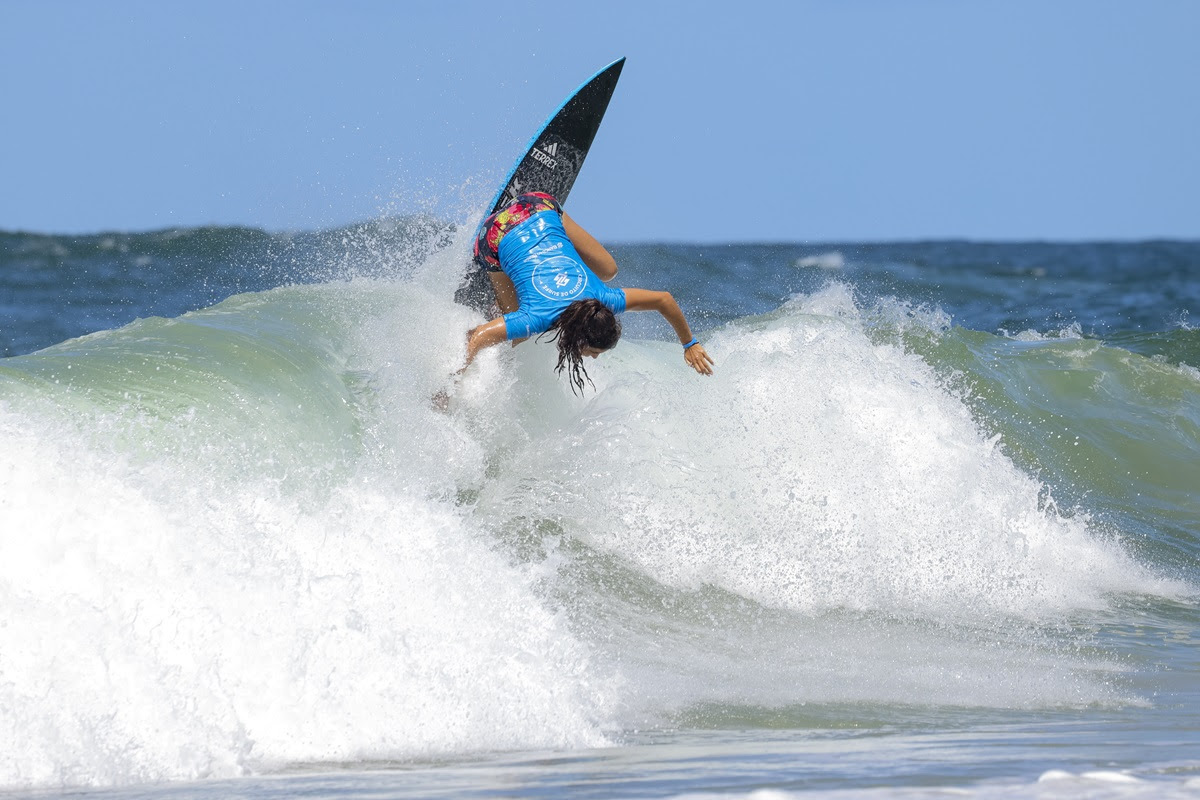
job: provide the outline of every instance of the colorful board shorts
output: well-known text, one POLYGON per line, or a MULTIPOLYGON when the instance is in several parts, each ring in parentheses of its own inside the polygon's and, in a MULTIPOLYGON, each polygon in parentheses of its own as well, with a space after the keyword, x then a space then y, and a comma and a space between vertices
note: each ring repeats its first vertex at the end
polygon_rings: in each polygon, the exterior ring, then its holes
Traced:
POLYGON ((553 210, 562 215, 561 204, 550 194, 539 192, 520 195, 514 202, 490 216, 480 227, 480 232, 474 245, 474 260, 481 268, 491 272, 502 271, 499 258, 499 248, 500 242, 506 233, 539 212, 553 210))

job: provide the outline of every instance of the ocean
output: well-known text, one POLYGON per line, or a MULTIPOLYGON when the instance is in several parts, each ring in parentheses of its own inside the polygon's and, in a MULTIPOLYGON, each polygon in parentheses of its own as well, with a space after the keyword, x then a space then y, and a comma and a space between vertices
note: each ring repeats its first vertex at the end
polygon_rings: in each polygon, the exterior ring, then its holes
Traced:
POLYGON ((668 326, 654 314, 626 314, 622 344, 586 366, 596 386, 579 398, 553 372, 553 347, 544 343, 485 351, 440 413, 429 401, 463 357, 464 331, 483 318, 452 301, 472 228, 415 216, 292 235, 225 227, 78 236, 0 231, 0 796, 54 798, 695 798, 1200 798, 1200 242, 1058 243, 933 242, 614 245, 619 285, 672 290, 717 365, 711 379, 689 371, 668 326))

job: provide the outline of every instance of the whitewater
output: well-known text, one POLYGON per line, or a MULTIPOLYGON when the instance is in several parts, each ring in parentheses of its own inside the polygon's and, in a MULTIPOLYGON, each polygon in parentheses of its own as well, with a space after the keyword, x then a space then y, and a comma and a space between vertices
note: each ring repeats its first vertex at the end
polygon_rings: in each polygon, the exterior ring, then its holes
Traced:
MULTIPOLYGON (((11 270, 36 261, 64 292, 92 293, 66 276, 71 255, 160 271, 200 251, 267 284, 214 289, 185 275, 145 304, 168 309, 175 294, 191 309, 137 318, 0 358, 0 791, 89 797, 484 796, 583 794, 591 796, 926 797, 950 787, 969 796, 1195 796, 1200 793, 1197 699, 1200 376, 1196 333, 1184 316, 1151 332, 1111 308, 1100 277, 1071 322, 990 317, 961 308, 996 309, 995 287, 1046 303, 1044 267, 1019 263, 1019 279, 963 269, 962 245, 898 246, 883 258, 869 248, 626 247, 616 284, 675 289, 695 320, 718 373, 706 380, 688 370, 662 321, 630 315, 619 347, 587 366, 596 386, 579 399, 554 375, 552 347, 535 343, 483 352, 441 413, 430 401, 462 358, 465 330, 482 319, 451 301, 470 225, 399 239, 369 227, 307 243, 214 229, 178 253, 150 235, 82 242, 6 233, 4 256, 11 270), (281 281, 272 269, 319 251, 329 271, 281 281), (752 288, 720 307, 731 275, 753 275, 752 288)), ((1049 247, 1037 253, 1051 265, 1082 260, 1049 247)))

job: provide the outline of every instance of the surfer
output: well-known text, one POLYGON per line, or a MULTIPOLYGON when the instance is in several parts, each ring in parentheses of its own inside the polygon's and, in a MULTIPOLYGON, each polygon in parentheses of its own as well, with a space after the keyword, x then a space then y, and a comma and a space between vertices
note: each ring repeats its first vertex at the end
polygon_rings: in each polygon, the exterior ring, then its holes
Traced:
MULTIPOLYGON (((582 393, 586 381, 592 383, 583 365, 583 357, 595 357, 617 345, 622 329, 616 315, 625 311, 657 311, 667 320, 679 338, 686 363, 702 375, 711 375, 713 362, 691 331, 684 314, 669 292, 631 288, 619 289, 604 285, 617 274, 617 264, 611 254, 595 239, 563 212, 559 202, 549 194, 537 192, 523 195, 484 221, 475 245, 475 263, 489 275, 501 316, 468 331, 466 361, 454 376, 461 375, 481 350, 508 340, 515 345, 532 336, 548 333, 558 349, 557 374, 567 369, 573 392, 582 393)), ((445 395, 439 392, 438 405, 444 405, 445 395)))

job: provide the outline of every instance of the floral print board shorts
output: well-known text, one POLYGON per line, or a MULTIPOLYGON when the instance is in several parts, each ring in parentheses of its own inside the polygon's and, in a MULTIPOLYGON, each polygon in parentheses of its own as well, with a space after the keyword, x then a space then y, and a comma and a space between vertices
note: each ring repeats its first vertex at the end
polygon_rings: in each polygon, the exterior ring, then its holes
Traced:
POLYGON ((562 208, 558 201, 550 194, 539 192, 520 195, 514 202, 490 216, 480 227, 480 231, 474 246, 474 261, 483 269, 493 272, 501 271, 498 251, 500 242, 506 233, 539 212, 553 210, 562 215, 562 208))

